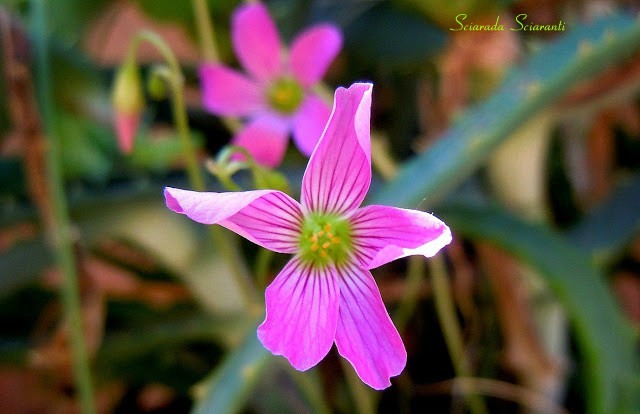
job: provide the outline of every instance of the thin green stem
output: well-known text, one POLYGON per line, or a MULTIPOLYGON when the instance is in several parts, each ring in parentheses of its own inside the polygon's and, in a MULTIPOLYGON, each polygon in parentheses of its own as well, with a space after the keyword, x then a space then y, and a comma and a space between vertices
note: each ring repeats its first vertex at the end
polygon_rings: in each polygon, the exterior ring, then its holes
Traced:
POLYGON ((318 414, 329 414, 331 411, 318 380, 318 377, 314 371, 303 373, 295 369, 289 364, 286 362, 281 362, 287 371, 290 377, 302 395, 308 402, 313 411, 318 414))
MULTIPOLYGON (((185 105, 181 73, 174 73, 174 84, 172 88, 173 96, 173 114, 177 130, 183 145, 185 159, 187 163, 187 172, 191 186, 198 191, 205 191, 206 189, 203 176, 198 166, 197 159, 190 137, 185 105)), ((249 278, 248 273, 242 261, 238 256, 239 246, 236 238, 231 235, 225 233, 224 230, 216 226, 210 226, 210 231, 217 248, 221 251, 222 255, 226 258, 242 294, 246 305, 249 307, 257 301, 257 296, 249 278)))
POLYGON ((349 389, 354 401, 357 412, 361 414, 371 414, 375 413, 373 397, 371 392, 363 382, 362 382, 353 368, 346 359, 340 357, 340 362, 342 366, 349 389))
POLYGON ((423 256, 411 256, 409 260, 406 280, 403 295, 396 311, 393 319, 398 330, 402 332, 416 307, 420 292, 420 289, 424 281, 425 261, 423 256))
POLYGON ((217 50, 215 39, 215 33, 213 23, 210 17, 208 5, 206 0, 192 0, 192 4, 194 11, 196 25, 200 42, 202 56, 206 61, 213 62, 219 61, 219 56, 217 50))
MULTIPOLYGON (((465 356, 462 335, 452 298, 452 293, 448 281, 444 262, 442 256, 435 256, 429 261, 430 266, 434 299, 436 310, 453 365, 457 377, 471 377, 471 374, 467 359, 465 356)), ((475 392, 464 394, 472 414, 485 414, 488 412, 483 399, 475 392)))
POLYGON ((259 288, 262 289, 266 288, 268 272, 273 258, 275 255, 273 251, 267 249, 261 248, 258 253, 256 259, 255 263, 256 275, 256 282, 259 288))
POLYGON ((173 76, 171 88, 173 97, 172 106, 173 116, 177 131, 182 143, 187 170, 188 178, 193 189, 199 191, 205 191, 206 187, 203 175, 199 167, 196 153, 191 140, 190 136, 185 103, 182 79, 181 73, 177 73, 173 72, 173 76))
POLYGON ((44 0, 32 0, 33 25, 36 59, 37 92, 45 131, 49 139, 47 155, 47 177, 48 195, 52 211, 52 219, 49 231, 51 242, 55 252, 57 263, 63 275, 62 296, 65 317, 68 323, 74 378, 82 413, 95 413, 93 389, 89 359, 84 339, 78 283, 73 250, 72 233, 64 190, 63 178, 60 166, 60 152, 58 136, 55 130, 53 102, 50 78, 50 62, 48 54, 46 19, 46 8, 44 0))
MULTIPOLYGON (((190 186, 197 191, 205 191, 206 187, 204 177, 198 165, 197 155, 191 141, 188 123, 186 107, 184 99, 184 80, 180 66, 172 51, 161 38, 154 33, 147 31, 141 31, 136 36, 132 44, 132 48, 137 48, 141 41, 148 41, 160 52, 170 69, 168 73, 169 77, 167 81, 169 84, 172 96, 172 112, 177 131, 182 143, 190 186)), ((257 295, 253 287, 246 268, 238 254, 239 246, 237 239, 217 226, 211 226, 210 231, 213 240, 230 267, 243 296, 247 309, 251 309, 253 304, 257 303, 257 295)))

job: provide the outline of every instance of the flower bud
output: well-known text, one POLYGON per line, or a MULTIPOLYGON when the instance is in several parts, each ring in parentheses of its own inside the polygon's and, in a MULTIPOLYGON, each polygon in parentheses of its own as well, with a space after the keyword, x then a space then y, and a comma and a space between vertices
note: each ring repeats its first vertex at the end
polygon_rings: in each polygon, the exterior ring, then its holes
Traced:
POLYGON ((116 75, 112 92, 112 102, 115 112, 115 127, 118 140, 121 151, 128 154, 132 151, 135 136, 140 120, 141 113, 145 105, 139 71, 133 55, 130 55, 120 67, 116 75))
POLYGON ((168 90, 165 78, 166 74, 165 75, 166 68, 162 67, 154 67, 151 71, 148 77, 147 82, 147 90, 151 98, 155 100, 161 100, 167 98, 168 90))

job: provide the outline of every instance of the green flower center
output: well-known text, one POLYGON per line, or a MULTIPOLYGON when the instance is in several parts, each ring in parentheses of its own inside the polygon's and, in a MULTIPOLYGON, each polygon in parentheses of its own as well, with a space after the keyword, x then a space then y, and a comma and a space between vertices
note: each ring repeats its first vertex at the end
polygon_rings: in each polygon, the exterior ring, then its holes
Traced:
POLYGON ((353 249, 352 244, 352 234, 351 227, 348 221, 338 216, 314 214, 311 214, 304 218, 299 244, 300 250, 300 255, 303 261, 313 265, 323 267, 331 263, 338 265, 345 263, 348 259, 353 249))
POLYGON ((282 78, 273 83, 269 88, 267 92, 267 98, 269 103, 272 108, 281 113, 287 114, 291 114, 297 110, 303 100, 304 92, 300 84, 294 80, 289 78, 282 78))

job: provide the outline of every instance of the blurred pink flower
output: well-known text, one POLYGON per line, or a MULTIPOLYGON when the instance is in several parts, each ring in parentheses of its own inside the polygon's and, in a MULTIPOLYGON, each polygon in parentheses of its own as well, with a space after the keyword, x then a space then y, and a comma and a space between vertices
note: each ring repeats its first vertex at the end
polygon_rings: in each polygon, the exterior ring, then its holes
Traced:
POLYGON ((296 369, 306 370, 317 364, 328 352, 335 341, 339 353, 351 363, 362 380, 376 390, 390 386, 390 377, 400 374, 406 363, 406 353, 403 343, 386 310, 377 286, 369 270, 399 258, 415 254, 431 257, 452 240, 450 230, 443 222, 425 212, 375 205, 360 208, 371 182, 370 127, 371 84, 354 84, 348 89, 340 88, 336 91, 333 111, 318 144, 310 158, 302 183, 301 204, 282 192, 271 190, 223 193, 202 193, 170 188, 165 189, 167 207, 201 223, 222 225, 264 248, 295 255, 265 291, 266 319, 258 329, 258 336, 266 348, 275 354, 285 356, 296 369))
POLYGON ((307 29, 295 38, 289 52, 283 48, 277 29, 265 6, 260 3, 251 3, 239 7, 233 14, 231 32, 234 50, 248 76, 216 63, 205 63, 199 68, 203 91, 204 106, 214 114, 247 118, 249 123, 234 137, 233 144, 245 147, 259 163, 271 167, 279 165, 285 153, 288 135, 292 130, 294 141, 302 153, 309 156, 313 150, 330 114, 330 108, 311 89, 321 80, 329 65, 341 49, 342 37, 338 28, 329 24, 320 24, 307 29))

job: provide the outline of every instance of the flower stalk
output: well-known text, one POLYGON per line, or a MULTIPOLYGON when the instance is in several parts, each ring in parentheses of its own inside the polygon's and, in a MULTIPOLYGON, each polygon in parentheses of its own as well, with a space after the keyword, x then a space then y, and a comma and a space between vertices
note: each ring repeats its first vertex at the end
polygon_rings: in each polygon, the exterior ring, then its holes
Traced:
MULTIPOLYGON (((141 43, 145 41, 153 45, 163 57, 168 70, 157 70, 156 74, 163 77, 168 85, 172 100, 172 113, 178 134, 182 143, 188 179, 192 189, 203 192, 206 188, 204 177, 198 165, 198 159, 190 137, 186 107, 184 99, 184 78, 178 61, 172 51, 160 37, 152 32, 144 30, 136 34, 130 46, 130 53, 134 54, 141 43)), ((258 300, 255 290, 250 280, 242 259, 238 255, 239 247, 236 239, 223 232, 220 228, 211 226, 210 230, 214 243, 228 262, 244 300, 247 309, 251 309, 258 300)))
POLYGON ((209 62, 219 62, 219 55, 216 47, 214 26, 210 16, 208 5, 206 0, 192 0, 192 4, 195 18, 196 26, 200 43, 202 57, 209 62))
POLYGON ((95 413, 95 406, 90 366, 87 348, 84 340, 78 279, 73 249, 72 232, 64 190, 63 178, 60 166, 60 146, 54 123, 54 110, 50 76, 50 60, 48 55, 46 6, 44 0, 32 0, 33 22, 36 61, 37 91, 44 128, 49 139, 46 161, 48 194, 53 212, 49 230, 50 241, 54 250, 57 263, 63 276, 62 293, 62 300, 65 318, 68 324, 70 348, 75 383, 81 411, 86 414, 95 413))

